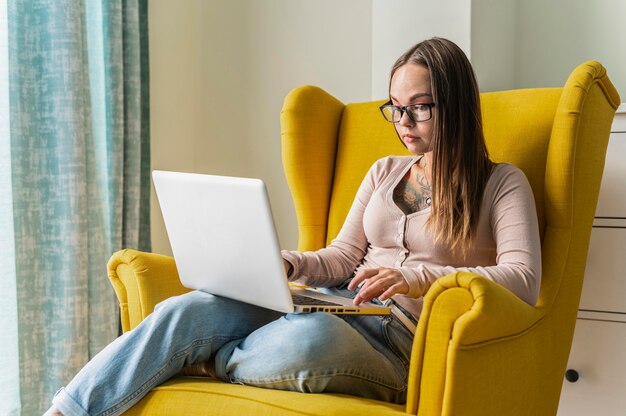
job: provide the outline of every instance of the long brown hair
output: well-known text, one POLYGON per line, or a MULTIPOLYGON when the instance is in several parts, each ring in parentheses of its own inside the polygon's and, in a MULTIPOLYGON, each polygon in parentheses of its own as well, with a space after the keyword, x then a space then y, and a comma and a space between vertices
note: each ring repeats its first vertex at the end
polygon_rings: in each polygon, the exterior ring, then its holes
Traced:
POLYGON ((437 242, 441 242, 466 255, 471 245, 478 218, 483 195, 493 164, 489 158, 483 134, 479 92, 474 72, 470 63, 463 51, 451 41, 441 38, 432 38, 416 45, 403 54, 395 63, 391 73, 392 78, 397 69, 409 62, 426 67, 430 73, 432 94, 437 110, 433 116, 432 151, 432 210, 428 221, 437 242))

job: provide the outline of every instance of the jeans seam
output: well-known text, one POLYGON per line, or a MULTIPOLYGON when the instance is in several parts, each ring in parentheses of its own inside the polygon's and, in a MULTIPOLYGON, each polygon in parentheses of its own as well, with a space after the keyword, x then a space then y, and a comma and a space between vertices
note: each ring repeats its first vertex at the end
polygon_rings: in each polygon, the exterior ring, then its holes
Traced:
MULTIPOLYGON (((400 362, 404 369, 405 381, 405 385, 408 380, 408 372, 410 365, 410 361, 405 359, 397 347, 391 340, 388 333, 389 329, 389 325, 392 323, 393 319, 398 319, 391 315, 390 315, 387 320, 381 320, 381 331, 383 335, 386 344, 388 348, 400 362)), ((404 330, 408 330, 405 326, 398 322, 404 330)))
POLYGON ((406 383, 403 383, 398 386, 386 381, 379 377, 373 377, 362 374, 352 369, 347 370, 335 370, 320 374, 301 377, 284 377, 260 379, 238 378, 231 378, 231 382, 241 384, 262 384, 267 385, 299 380, 313 380, 333 376, 339 376, 355 378, 373 383, 398 392, 403 392, 406 388, 406 383))
POLYGON ((181 357, 187 355, 191 350, 213 342, 217 339, 223 339, 227 341, 238 338, 231 336, 214 336, 209 338, 194 341, 185 348, 172 355, 165 365, 162 366, 157 373, 145 382, 138 388, 115 405, 107 409, 100 413, 101 416, 105 416, 113 414, 118 411, 135 398, 143 393, 152 389, 156 384, 148 389, 147 386, 154 383, 154 380, 158 379, 172 363, 181 357))

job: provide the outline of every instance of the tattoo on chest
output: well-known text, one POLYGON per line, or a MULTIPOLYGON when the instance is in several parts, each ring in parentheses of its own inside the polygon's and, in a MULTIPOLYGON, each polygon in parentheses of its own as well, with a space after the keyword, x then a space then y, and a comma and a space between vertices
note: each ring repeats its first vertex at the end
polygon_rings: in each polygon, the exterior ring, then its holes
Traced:
POLYGON ((394 202, 406 215, 420 211, 429 207, 431 202, 431 188, 423 176, 417 175, 415 180, 404 178, 394 190, 393 195, 394 202))

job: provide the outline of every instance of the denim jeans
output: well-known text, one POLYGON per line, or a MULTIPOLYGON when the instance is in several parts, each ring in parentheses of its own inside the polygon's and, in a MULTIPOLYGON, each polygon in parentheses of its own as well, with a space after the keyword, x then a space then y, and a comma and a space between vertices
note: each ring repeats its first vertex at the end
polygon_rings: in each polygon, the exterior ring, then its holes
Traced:
POLYGON ((196 291, 165 300, 140 324, 111 343, 92 359, 67 386, 59 390, 52 401, 64 415, 118 415, 129 409, 154 387, 174 376, 185 366, 215 359, 217 377, 225 381, 267 388, 305 392, 328 392, 343 393, 399 403, 406 401, 406 381, 413 336, 394 316, 363 316, 349 315, 337 316, 324 313, 302 314, 285 314, 196 291))

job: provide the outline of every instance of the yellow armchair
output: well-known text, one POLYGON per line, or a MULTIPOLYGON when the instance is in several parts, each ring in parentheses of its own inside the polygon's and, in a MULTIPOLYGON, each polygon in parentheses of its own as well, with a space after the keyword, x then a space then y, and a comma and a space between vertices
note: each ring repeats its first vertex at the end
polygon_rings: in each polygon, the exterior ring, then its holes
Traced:
MULTIPOLYGON (((515 164, 525 172, 534 191, 542 239, 543 277, 538 305, 530 306, 497 284, 472 273, 456 273, 439 279, 428 292, 414 342, 409 378, 409 394, 406 406, 335 394, 308 394, 267 390, 205 379, 177 377, 154 389, 127 414, 356 415, 400 415, 406 413, 424 416, 441 415, 555 415, 572 338, 585 268, 589 238, 601 179, 610 126, 620 98, 599 62, 586 62, 575 69, 563 88, 531 89, 486 93, 481 95, 486 140, 493 160, 515 164)), ((281 116, 284 167, 298 217, 300 250, 314 250, 325 246, 338 233, 363 176, 375 160, 388 154, 406 154, 391 126, 378 114, 379 101, 345 105, 319 88, 307 86, 293 90, 286 98, 281 116)), ((187 291, 180 285, 173 258, 130 250, 115 253, 109 263, 109 276, 119 298, 124 332, 133 328, 163 299, 187 291)))

